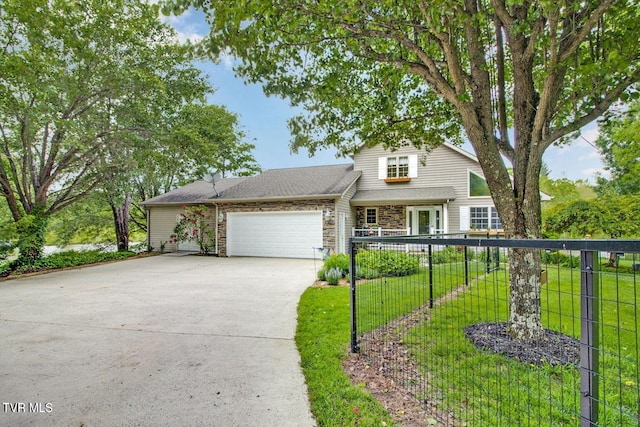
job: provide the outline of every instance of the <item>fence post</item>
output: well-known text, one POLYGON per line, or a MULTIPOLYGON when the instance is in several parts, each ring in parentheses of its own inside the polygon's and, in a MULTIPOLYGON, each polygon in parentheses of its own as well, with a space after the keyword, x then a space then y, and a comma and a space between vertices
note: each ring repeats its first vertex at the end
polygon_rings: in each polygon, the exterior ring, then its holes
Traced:
POLYGON ((597 273, 599 260, 597 251, 581 251, 581 282, 580 286, 581 314, 580 376, 581 405, 581 427, 589 427, 598 425, 599 396, 599 277, 597 273))
POLYGON ((432 246, 430 243, 428 246, 428 252, 429 274, 429 308, 433 308, 434 303, 433 294, 433 259, 432 246))
POLYGON ((359 347, 357 341, 357 329, 356 306, 356 248, 353 239, 349 238, 350 267, 350 285, 351 319, 351 349, 352 353, 359 353, 359 347))
MULTIPOLYGON (((465 286, 468 286, 469 284, 468 262, 468 252, 467 254, 468 247, 466 244, 463 248, 464 252, 464 268, 465 282, 465 286)), ((466 240, 467 236, 465 233, 464 237, 466 240)))

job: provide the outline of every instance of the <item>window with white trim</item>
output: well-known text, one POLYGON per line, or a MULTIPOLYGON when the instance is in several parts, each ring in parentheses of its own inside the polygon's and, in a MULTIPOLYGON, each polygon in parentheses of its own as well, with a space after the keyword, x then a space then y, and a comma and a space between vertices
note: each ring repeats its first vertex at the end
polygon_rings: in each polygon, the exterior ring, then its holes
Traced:
POLYGON ((409 176, 409 156, 401 156, 397 157, 387 157, 387 178, 405 178, 409 176))
POLYGON ((503 229, 503 227, 496 208, 495 207, 491 207, 490 209, 491 213, 491 229, 494 230, 498 230, 503 229))
POLYGON ((379 162, 378 179, 384 179, 411 178, 417 178, 418 174, 418 159, 417 155, 408 155, 404 156, 380 157, 379 162))
POLYGON ((482 230, 489 229, 489 207, 470 207, 470 226, 472 230, 482 230))
POLYGON ((369 225, 373 224, 377 224, 377 217, 378 209, 376 208, 366 208, 365 211, 365 224, 369 225))
POLYGON ((482 206, 464 207, 464 206, 460 208, 460 229, 464 231, 469 230, 501 230, 503 227, 496 208, 492 206, 482 206))

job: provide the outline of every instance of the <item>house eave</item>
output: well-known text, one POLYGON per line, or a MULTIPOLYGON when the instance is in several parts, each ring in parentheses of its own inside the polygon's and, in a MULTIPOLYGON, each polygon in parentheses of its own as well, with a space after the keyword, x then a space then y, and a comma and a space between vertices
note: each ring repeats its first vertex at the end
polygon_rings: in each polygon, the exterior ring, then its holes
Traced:
POLYGON ((181 201, 163 202, 150 202, 152 203, 141 202, 140 204, 146 208, 153 207, 169 207, 189 205, 204 204, 210 203, 208 199, 202 199, 198 200, 181 201))
POLYGON ((396 206, 402 205, 403 206, 414 205, 418 206, 423 205, 431 205, 448 203, 454 199, 442 198, 437 199, 401 199, 391 200, 387 199, 371 200, 351 200, 350 202, 351 206, 379 206, 383 205, 396 206))
POLYGON ((215 198, 206 200, 206 203, 220 204, 233 203, 245 203, 262 202, 269 201, 267 202, 286 201, 313 200, 320 200, 329 199, 334 200, 340 198, 343 194, 337 193, 335 194, 309 195, 291 196, 284 197, 280 196, 268 197, 244 198, 215 198))

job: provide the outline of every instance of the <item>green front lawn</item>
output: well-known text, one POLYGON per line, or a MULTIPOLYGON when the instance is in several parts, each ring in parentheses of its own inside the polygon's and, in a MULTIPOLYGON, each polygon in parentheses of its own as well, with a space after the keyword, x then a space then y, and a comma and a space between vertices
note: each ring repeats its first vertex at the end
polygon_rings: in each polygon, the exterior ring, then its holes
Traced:
MULTIPOLYGON (((535 425, 576 425, 580 411, 580 372, 573 367, 543 365, 539 367, 522 363, 506 357, 477 349, 464 335, 464 327, 478 323, 508 320, 508 276, 502 269, 487 275, 454 299, 434 308, 430 319, 409 332, 406 342, 431 382, 425 398, 438 397, 439 404, 456 413, 457 419, 472 425, 525 425, 535 419, 535 425)), ((601 350, 600 367, 600 425, 637 425, 638 373, 638 347, 639 313, 636 278, 632 275, 617 275, 605 272, 601 276, 600 321, 601 350)), ((579 269, 551 268, 549 272, 549 283, 542 288, 543 323, 545 327, 578 338, 580 333, 579 269)))
POLYGON ((350 307, 348 287, 331 287, 327 288, 311 287, 306 290, 302 296, 298 308, 298 324, 295 338, 301 357, 301 364, 307 383, 312 411, 317 420, 319 426, 375 426, 394 425, 391 417, 369 393, 360 387, 354 387, 342 368, 342 361, 346 358, 350 339, 350 307))
MULTIPOLYGON (((428 318, 406 333, 404 340, 428 379, 425 399, 455 414, 457 420, 468 425, 575 425, 579 423, 580 403, 580 378, 578 370, 570 366, 531 365, 475 348, 464 335, 464 327, 478 323, 507 321, 508 317, 508 274, 505 267, 487 274, 483 263, 470 263, 468 273, 471 284, 453 298, 444 300, 430 311, 428 318)), ((320 425, 392 425, 389 416, 365 390, 352 386, 340 363, 347 356, 350 328, 349 289, 345 287, 309 288, 300 301, 298 330, 296 337, 309 390, 313 412, 320 425)), ((612 273, 602 270, 599 315, 602 355, 600 359, 600 425, 637 425, 637 400, 640 395, 638 359, 640 322, 637 275, 612 273)), ((358 283, 359 333, 372 330, 424 306, 431 296, 436 299, 461 289, 464 282, 464 263, 457 262, 435 265, 432 274, 434 286, 430 294, 428 270, 422 269, 412 276, 380 278, 358 283)), ((545 327, 579 339, 580 331, 579 270, 548 265, 548 283, 542 287, 542 319, 545 327)))

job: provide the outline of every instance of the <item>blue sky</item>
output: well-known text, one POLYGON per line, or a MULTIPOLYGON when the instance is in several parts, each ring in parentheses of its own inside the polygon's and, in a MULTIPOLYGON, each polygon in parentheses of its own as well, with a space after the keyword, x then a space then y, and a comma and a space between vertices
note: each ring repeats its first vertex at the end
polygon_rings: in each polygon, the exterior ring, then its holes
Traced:
MULTIPOLYGON (((232 58, 223 58, 216 64, 208 62, 197 64, 207 76, 216 91, 210 98, 211 103, 225 106, 230 111, 237 114, 249 141, 256 146, 254 156, 263 169, 270 169, 341 163, 347 163, 350 159, 336 158, 336 150, 326 150, 318 152, 311 159, 306 152, 291 154, 289 147, 291 136, 287 127, 287 120, 298 112, 287 101, 276 97, 267 97, 258 84, 247 85, 232 72, 232 58)), ((549 148, 545 154, 544 159, 551 171, 551 177, 555 179, 565 177, 572 180, 585 179, 595 183, 595 173, 604 173, 599 153, 593 146, 598 134, 597 126, 594 124, 582 130, 582 136, 566 146, 549 148)), ((208 27, 200 13, 192 9, 180 16, 162 18, 177 30, 179 39, 198 41, 208 33, 208 27)), ((471 147, 467 144, 463 148, 473 153, 471 147)))

